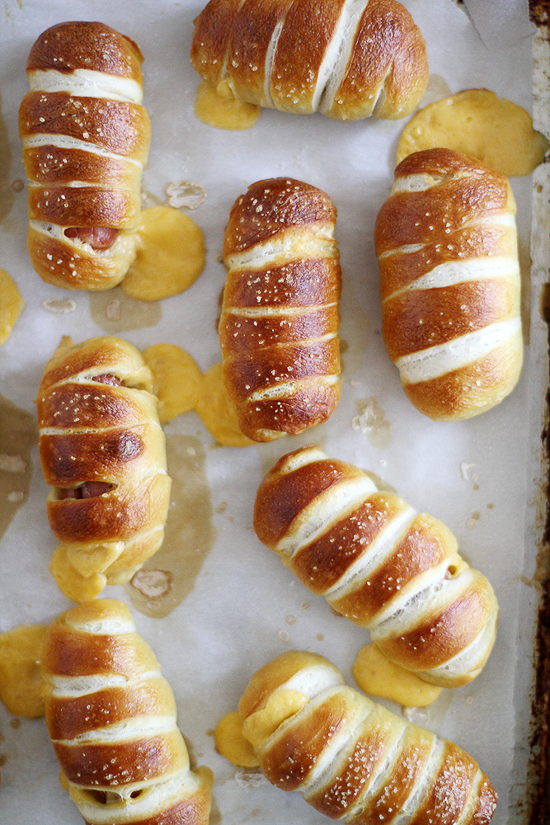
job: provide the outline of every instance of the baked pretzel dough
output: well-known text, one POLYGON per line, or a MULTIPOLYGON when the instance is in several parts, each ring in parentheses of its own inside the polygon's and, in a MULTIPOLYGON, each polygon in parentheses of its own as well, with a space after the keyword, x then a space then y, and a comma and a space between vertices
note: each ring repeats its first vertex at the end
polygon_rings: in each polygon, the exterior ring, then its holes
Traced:
POLYGON ((152 376, 139 351, 129 343, 113 337, 100 337, 72 346, 70 340, 65 340, 46 366, 37 399, 40 434, 40 458, 46 482, 52 486, 46 503, 51 529, 62 544, 72 565, 83 576, 104 575, 107 584, 126 582, 161 545, 170 498, 171 481, 166 470, 165 438, 157 416, 157 399, 152 393, 152 376))
POLYGON ((206 768, 190 769, 188 752, 182 735, 177 726, 175 699, 152 650, 137 632, 131 613, 125 604, 117 600, 101 599, 76 606, 55 619, 47 630, 42 655, 42 673, 44 678, 46 720, 50 737, 62 771, 63 782, 88 825, 182 825, 208 825, 211 800, 212 773, 206 768))
POLYGON ((34 268, 46 282, 68 289, 98 290, 111 288, 123 279, 135 255, 136 234, 141 208, 140 184, 150 145, 150 121, 143 105, 142 56, 135 42, 102 23, 77 21, 58 24, 45 31, 33 45, 26 65, 30 88, 20 107, 19 126, 29 190, 28 248, 34 268))

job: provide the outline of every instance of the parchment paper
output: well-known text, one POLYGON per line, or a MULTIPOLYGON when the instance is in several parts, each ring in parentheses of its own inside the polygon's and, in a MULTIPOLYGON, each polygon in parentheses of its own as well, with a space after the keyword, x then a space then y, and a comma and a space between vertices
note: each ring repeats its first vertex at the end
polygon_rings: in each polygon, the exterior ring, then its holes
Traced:
MULTIPOLYGON (((204 231, 208 251, 205 272, 186 293, 162 302, 157 324, 122 334, 140 348, 169 341, 187 349, 204 371, 221 359, 214 321, 226 273, 218 259, 229 208, 250 182, 277 175, 297 177, 325 189, 336 203, 344 280, 341 335, 345 345, 342 399, 329 423, 300 437, 243 449, 218 447, 194 412, 185 414, 166 427, 167 434, 193 437, 203 449, 215 540, 186 599, 165 618, 151 618, 133 609, 138 629, 152 646, 176 695, 181 727, 198 762, 210 766, 215 774, 213 822, 320 825, 326 820, 296 795, 277 791, 257 775, 238 771, 215 752, 212 733, 220 716, 234 708, 253 671, 289 647, 317 650, 335 662, 353 685, 350 668, 368 633, 334 615, 322 598, 313 597, 256 538, 252 530, 252 504, 264 471, 280 456, 302 444, 316 443, 328 453, 371 471, 415 507, 441 519, 455 532, 465 558, 491 578, 501 605, 498 641, 484 673, 469 686, 444 693, 431 709, 408 711, 409 717, 466 748, 488 773, 501 797, 494 825, 520 822, 525 789, 536 589, 532 584, 541 525, 543 468, 540 442, 547 374, 545 329, 537 304, 529 308, 529 253, 533 178, 511 179, 516 198, 525 299, 526 363, 516 392, 493 411, 467 422, 437 425, 411 407, 383 347, 373 231, 375 217, 390 188, 395 150, 404 122, 335 123, 319 115, 300 117, 264 110, 255 128, 241 133, 218 131, 197 121, 192 110, 199 79, 189 64, 193 20, 202 7, 200 0, 142 2, 5 0, 0 11, 0 108, 11 150, 10 182, 24 180, 16 113, 27 88, 25 61, 33 41, 49 25, 68 19, 99 19, 135 39, 144 54, 145 100, 153 123, 153 142, 143 187, 150 197, 164 203, 169 183, 190 180, 206 189, 207 200, 189 214, 204 231)), ((516 9, 526 11, 524 2, 468 4, 472 17, 449 0, 404 0, 427 40, 432 78, 426 101, 467 88, 484 87, 531 110, 532 87, 531 26, 517 27, 516 9), (474 27, 478 6, 510 9, 507 33, 498 40, 474 27)), ((44 364, 64 333, 78 341, 105 332, 92 320, 87 293, 68 293, 43 283, 31 267, 26 249, 27 189, 14 194, 13 205, 0 226, 0 264, 16 281, 27 305, 9 341, 0 348, 0 393, 31 413, 44 364), (74 312, 58 315, 42 308, 43 300, 74 300, 74 312)), ((0 632, 21 624, 47 622, 70 605, 47 572, 54 541, 44 512, 47 490, 34 448, 31 493, 0 542, 0 632)), ((81 816, 57 781, 58 767, 42 720, 15 720, 0 706, 0 823, 75 825, 81 816)), ((108 588, 105 595, 128 599, 126 588, 108 588)))

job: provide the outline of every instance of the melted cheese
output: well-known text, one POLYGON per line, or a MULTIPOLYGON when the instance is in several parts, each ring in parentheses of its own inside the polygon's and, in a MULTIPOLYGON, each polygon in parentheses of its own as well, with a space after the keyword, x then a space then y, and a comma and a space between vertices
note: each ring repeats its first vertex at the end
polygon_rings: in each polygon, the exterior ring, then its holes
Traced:
POLYGON ((42 697, 42 679, 40 670, 41 650, 47 627, 43 625, 30 625, 17 627, 0 635, 0 697, 11 714, 18 716, 35 718, 44 714, 44 701, 42 697))
POLYGON ((54 551, 51 558, 49 568, 50 572, 63 594, 72 601, 79 603, 96 598, 106 585, 106 576, 101 573, 94 573, 88 576, 82 575, 73 565, 68 558, 66 546, 61 544, 54 551))
POLYGON ((509 177, 530 174, 536 166, 542 162, 549 145, 545 137, 533 129, 532 119, 525 109, 505 99, 499 99, 494 93, 484 89, 470 89, 438 101, 419 111, 409 122, 403 131, 397 150, 397 163, 413 152, 438 147, 453 149, 481 160, 495 170, 509 177))
POLYGON ((286 688, 279 688, 272 693, 261 708, 246 718, 243 722, 238 712, 231 712, 222 717, 217 726, 214 735, 217 751, 235 765, 243 767, 256 767, 260 764, 255 753, 256 749, 261 750, 267 740, 285 720, 294 715, 309 701, 307 695, 297 690, 286 688))
POLYGON ((189 411, 195 410, 211 434, 221 446, 243 447, 255 443, 244 435, 240 429, 235 409, 227 394, 224 382, 221 362, 215 365, 203 376, 198 366, 189 354, 178 346, 169 344, 157 344, 146 349, 143 354, 145 360, 154 375, 155 393, 159 400, 159 420, 164 425, 179 415, 189 411))
POLYGON ((245 130, 251 128, 257 121, 261 111, 261 107, 248 103, 239 101, 234 98, 225 80, 216 88, 203 80, 198 87, 195 105, 195 115, 200 121, 216 128, 228 130, 245 130))
POLYGON ((222 364, 218 363, 208 370, 203 379, 201 394, 195 408, 197 413, 209 431, 222 446, 245 446, 255 443, 243 434, 238 423, 236 411, 228 396, 223 379, 222 364))
POLYGON ((109 567, 119 556, 124 549, 124 541, 118 541, 95 545, 93 544, 89 547, 81 545, 72 546, 67 544, 64 547, 68 564, 74 568, 78 574, 87 579, 97 573, 104 573, 109 567))
POLYGON ((24 307, 24 302, 15 283, 9 274, 0 268, 0 346, 9 338, 16 321, 24 307))
POLYGON ((136 257, 121 285, 123 292, 134 299, 145 301, 159 300, 179 294, 189 288, 202 272, 205 262, 204 239, 202 231, 188 216, 171 207, 156 206, 142 211, 137 234, 137 246, 136 257))
POLYGON ((152 371, 154 378, 155 394, 159 401, 159 420, 163 425, 179 415, 194 409, 199 398, 202 386, 202 374, 198 366, 188 353, 176 345, 160 343, 147 348, 143 353, 144 360, 152 371))
POLYGON ((246 718, 242 725, 242 731, 245 737, 251 744, 254 749, 261 749, 268 739, 284 721, 294 715, 309 701, 308 696, 300 691, 287 688, 279 688, 270 695, 264 706, 246 718))
POLYGON ((214 737, 217 751, 229 761, 236 766, 252 768, 253 767, 258 767, 259 763, 251 744, 243 735, 240 716, 236 710, 227 714, 219 721, 214 733, 214 737))
POLYGON ((390 699, 406 707, 424 707, 435 701, 443 689, 427 683, 411 672, 387 659, 381 651, 373 644, 368 644, 360 650, 352 669, 353 675, 361 690, 370 695, 390 699))

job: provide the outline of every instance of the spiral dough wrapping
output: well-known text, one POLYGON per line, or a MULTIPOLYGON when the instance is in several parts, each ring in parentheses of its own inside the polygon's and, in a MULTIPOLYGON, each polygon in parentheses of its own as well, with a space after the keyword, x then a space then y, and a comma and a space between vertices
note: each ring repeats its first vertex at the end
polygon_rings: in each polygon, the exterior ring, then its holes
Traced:
POLYGON ((334 235, 337 211, 328 195, 315 187, 295 179, 277 178, 254 183, 235 203, 231 211, 224 241, 224 259, 228 269, 219 328, 225 385, 236 409, 241 430, 254 441, 270 441, 287 434, 296 434, 328 419, 336 407, 341 392, 339 338, 341 275, 338 250, 334 235))
POLYGON ((498 606, 493 589, 485 576, 468 566, 458 553, 457 540, 445 524, 425 513, 419 514, 395 493, 379 491, 367 475, 354 466, 329 458, 317 447, 306 447, 282 457, 264 478, 258 490, 254 510, 254 527, 259 540, 279 554, 284 562, 313 593, 323 595, 332 607, 355 623, 368 628, 373 641, 388 658, 436 686, 453 687, 466 684, 479 674, 491 651, 496 637, 498 606))
POLYGON ((190 769, 188 752, 182 735, 176 724, 176 706, 173 694, 151 649, 137 632, 129 608, 119 600, 102 599, 78 605, 55 619, 47 630, 42 657, 42 671, 45 683, 46 718, 49 734, 71 796, 88 825, 207 825, 209 818, 212 776, 208 768, 190 769))
POLYGON ((238 704, 243 736, 251 743, 267 780, 280 789, 300 792, 308 803, 327 816, 354 825, 482 825, 489 823, 498 799, 490 781, 474 760, 458 746, 400 718, 345 684, 341 673, 324 657, 311 652, 288 651, 265 665, 253 675, 238 704))
POLYGON ((232 93, 237 100, 298 114, 309 114, 317 111, 335 120, 356 120, 374 116, 379 118, 398 119, 410 113, 422 98, 428 82, 428 66, 424 39, 407 10, 396 0, 211 0, 196 20, 191 53, 191 64, 201 76, 223 94, 232 93))
POLYGON ((419 411, 435 420, 449 421, 464 419, 486 412, 504 399, 513 390, 519 378, 523 359, 520 296, 521 291, 514 198, 508 180, 477 160, 447 149, 433 149, 414 153, 403 160, 396 169, 392 193, 380 210, 375 227, 375 245, 379 262, 384 344, 391 359, 397 365, 406 395, 419 411))
POLYGON ((142 54, 134 42, 102 23, 78 21, 58 24, 45 31, 33 45, 26 65, 30 88, 20 107, 19 128, 23 144, 23 158, 29 185, 29 212, 28 249, 35 269, 45 281, 67 289, 101 290, 113 287, 125 276, 136 254, 137 230, 141 208, 140 184, 150 145, 150 120, 143 106, 142 54))
POLYGON ((48 495, 47 510, 51 528, 63 546, 73 567, 85 578, 98 573, 109 584, 125 583, 162 544, 170 499, 171 479, 167 473, 165 439, 158 418, 156 397, 152 392, 152 376, 139 351, 126 341, 112 337, 97 337, 76 345, 65 339, 46 366, 37 401, 40 436, 40 458, 45 479, 52 487, 48 495))

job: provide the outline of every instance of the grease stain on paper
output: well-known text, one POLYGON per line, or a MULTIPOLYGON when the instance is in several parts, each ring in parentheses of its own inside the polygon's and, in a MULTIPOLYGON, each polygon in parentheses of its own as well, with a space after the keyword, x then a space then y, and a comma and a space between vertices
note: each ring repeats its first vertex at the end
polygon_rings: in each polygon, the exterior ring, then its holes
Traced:
POLYGON ((38 427, 34 416, 28 412, 19 408, 0 394, 0 538, 4 535, 16 514, 28 498, 33 469, 31 458, 31 450, 38 442, 38 427))
POLYGON ((216 532, 213 526, 211 496, 205 468, 205 451, 199 439, 191 436, 172 434, 167 436, 168 471, 172 479, 171 502, 166 525, 164 542, 159 550, 143 567, 125 587, 133 606, 142 613, 154 618, 163 618, 171 613, 191 592, 215 541, 216 532))
POLYGON ((12 159, 8 131, 2 112, 1 104, 2 103, 0 95, 0 223, 8 216, 14 202, 14 191, 9 182, 12 159))
POLYGON ((89 296, 90 314, 95 323, 104 331, 109 334, 115 334, 131 330, 140 329, 156 326, 163 316, 160 301, 139 301, 125 294, 119 286, 110 290, 91 292, 89 296))

